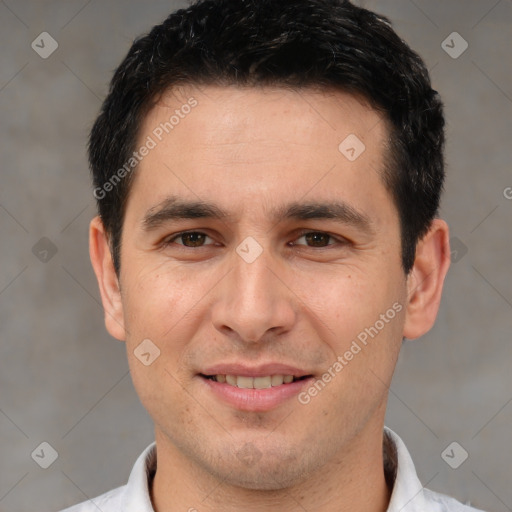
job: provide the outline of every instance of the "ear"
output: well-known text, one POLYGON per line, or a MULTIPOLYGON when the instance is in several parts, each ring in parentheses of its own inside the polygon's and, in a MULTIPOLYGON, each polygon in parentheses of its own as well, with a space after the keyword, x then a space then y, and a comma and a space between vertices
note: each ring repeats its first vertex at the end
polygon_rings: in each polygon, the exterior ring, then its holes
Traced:
POLYGON ((427 234, 417 243, 414 265, 407 277, 408 296, 403 336, 409 339, 417 338, 428 332, 434 324, 438 311, 444 282, 450 263, 449 228, 445 221, 438 219, 434 219, 427 234))
POLYGON ((96 216, 90 223, 89 234, 89 249, 91 262, 98 281, 102 301, 105 314, 105 322, 107 330, 113 337, 124 342, 126 336, 124 324, 124 320, 119 281, 115 272, 109 244, 109 240, 100 217, 96 216))

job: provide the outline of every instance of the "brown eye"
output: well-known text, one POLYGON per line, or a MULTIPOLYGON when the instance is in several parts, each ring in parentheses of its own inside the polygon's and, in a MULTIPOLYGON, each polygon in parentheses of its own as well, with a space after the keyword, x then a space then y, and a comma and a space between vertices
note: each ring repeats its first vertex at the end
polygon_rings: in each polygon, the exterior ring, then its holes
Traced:
POLYGON ((176 235, 169 239, 164 242, 164 245, 167 246, 173 243, 187 247, 199 247, 203 246, 206 239, 211 237, 201 232, 197 232, 191 231, 189 232, 184 232, 176 235), (181 240, 181 243, 174 241, 181 240))
MULTIPOLYGON (((328 243, 330 239, 335 239, 330 235, 323 232, 313 232, 309 231, 311 232, 306 232, 301 235, 297 240, 304 238, 308 246, 313 247, 326 247, 333 244, 328 243)), ((296 244, 299 245, 305 245, 303 244, 296 244)))

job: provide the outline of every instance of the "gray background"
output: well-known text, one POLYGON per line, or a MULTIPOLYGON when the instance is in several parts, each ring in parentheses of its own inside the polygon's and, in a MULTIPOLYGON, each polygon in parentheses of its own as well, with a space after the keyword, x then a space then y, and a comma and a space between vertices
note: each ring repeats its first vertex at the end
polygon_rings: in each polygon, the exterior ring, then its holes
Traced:
MULTIPOLYGON (((1 114, 0 259, 0 511, 57 510, 125 483, 134 460, 153 438, 152 423, 139 402, 130 380, 123 346, 106 334, 96 282, 88 259, 87 227, 95 211, 83 145, 113 72, 135 38, 160 21, 179 4, 171 1, 26 1, 0 0, 0 110, 1 114), (48 59, 42 59, 30 46, 42 31, 48 31, 60 46, 48 59), (58 459, 47 469, 40 468, 30 455, 45 440, 58 451, 58 459), (58 251, 53 255, 47 241, 38 242, 46 236, 58 251), (39 251, 46 249, 48 262, 39 251)), ((510 63, 512 28, 512 0, 392 0, 359 2, 391 17, 399 34, 424 57, 446 104, 448 177, 441 213, 451 226, 457 250, 446 284, 442 307, 435 328, 421 340, 405 343, 391 390, 387 424, 401 435, 411 452, 423 484, 489 511, 512 511, 512 382, 510 364, 512 360, 512 275, 510 271, 512 203, 503 192, 512 185, 511 156, 512 81, 510 63), (440 454, 454 440, 470 454, 458 470, 449 467, 440 454), (455 60, 440 45, 455 30, 470 44, 467 50, 455 60)))

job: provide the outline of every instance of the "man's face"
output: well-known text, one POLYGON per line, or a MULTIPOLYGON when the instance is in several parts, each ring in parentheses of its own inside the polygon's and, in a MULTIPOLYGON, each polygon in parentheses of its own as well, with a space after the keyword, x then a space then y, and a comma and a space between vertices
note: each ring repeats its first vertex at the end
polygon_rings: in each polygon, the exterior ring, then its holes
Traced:
POLYGON ((400 231, 397 211, 382 181, 387 135, 385 123, 378 114, 349 94, 273 89, 206 87, 168 95, 147 115, 139 135, 139 147, 151 137, 156 144, 140 162, 128 199, 122 237, 120 280, 123 324, 133 381, 142 402, 155 422, 157 442, 166 443, 206 472, 232 484, 261 489, 277 488, 297 482, 323 465, 343 461, 367 432, 382 428, 387 392, 401 344, 407 295, 406 279, 401 266, 400 231), (178 203, 209 203, 228 215, 174 218, 171 208, 178 203), (337 202, 339 217, 327 218, 313 208, 300 209, 302 205, 327 206, 337 202), (205 377, 215 374, 241 376, 236 386, 205 377), (179 120, 167 134, 157 128, 167 121, 180 109, 179 120), (279 384, 281 375, 291 375, 302 380, 279 384), (253 390, 237 386, 267 386, 274 381, 275 387, 253 390), (198 105, 181 109, 193 95, 198 105))

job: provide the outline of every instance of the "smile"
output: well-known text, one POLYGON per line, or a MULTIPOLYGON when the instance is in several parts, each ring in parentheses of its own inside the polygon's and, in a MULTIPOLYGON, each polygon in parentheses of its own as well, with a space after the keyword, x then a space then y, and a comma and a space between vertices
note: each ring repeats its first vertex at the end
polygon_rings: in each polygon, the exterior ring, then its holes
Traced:
POLYGON ((256 376, 216 373, 211 375, 203 374, 198 375, 206 386, 215 401, 219 401, 237 410, 255 412, 262 412, 269 411, 291 400, 313 381, 314 377, 310 374, 306 375, 277 374, 265 375, 261 373, 256 376))
POLYGON ((299 377, 295 377, 292 375, 272 375, 255 377, 218 374, 219 375, 204 375, 205 378, 221 383, 225 383, 231 386, 246 389, 263 389, 280 386, 284 384, 288 384, 305 378, 308 376, 299 377))

